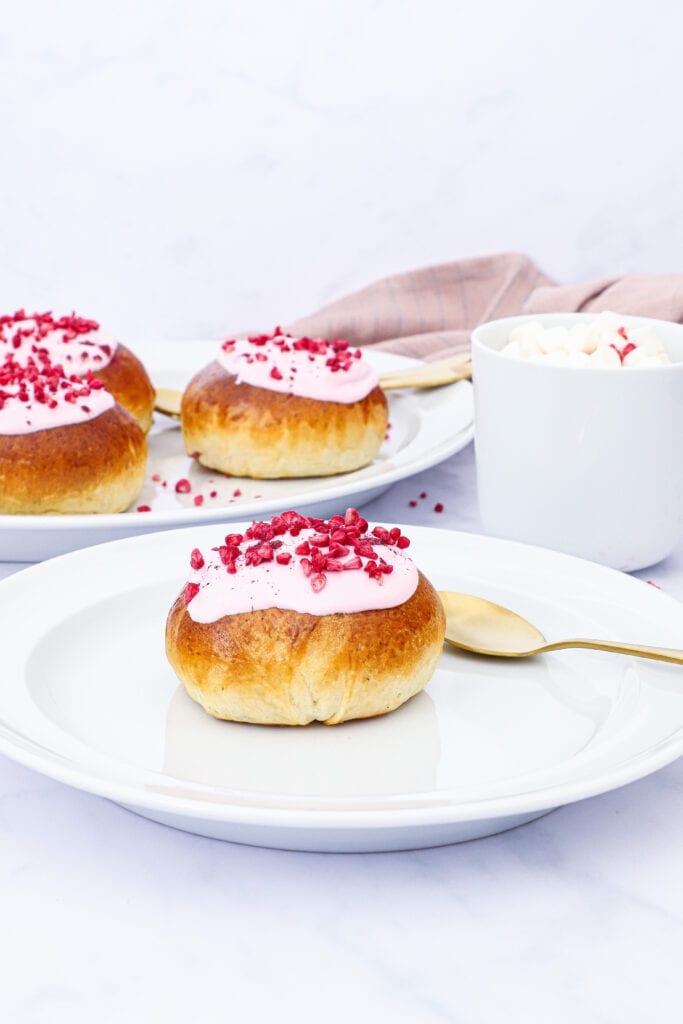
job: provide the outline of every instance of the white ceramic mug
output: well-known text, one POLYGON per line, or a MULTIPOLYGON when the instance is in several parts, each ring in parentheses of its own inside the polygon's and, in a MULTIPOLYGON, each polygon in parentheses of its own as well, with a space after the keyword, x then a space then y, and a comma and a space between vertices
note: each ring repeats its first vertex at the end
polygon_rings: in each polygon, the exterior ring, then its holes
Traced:
POLYGON ((519 360, 499 354, 514 328, 533 319, 546 327, 595 321, 597 314, 546 314, 507 318, 483 324, 473 332, 472 349, 475 396, 475 437, 480 513, 486 532, 567 552, 627 571, 650 566, 670 554, 681 538, 683 519, 683 326, 664 321, 625 316, 627 324, 651 326, 674 361, 672 365, 611 369, 558 366, 519 360))

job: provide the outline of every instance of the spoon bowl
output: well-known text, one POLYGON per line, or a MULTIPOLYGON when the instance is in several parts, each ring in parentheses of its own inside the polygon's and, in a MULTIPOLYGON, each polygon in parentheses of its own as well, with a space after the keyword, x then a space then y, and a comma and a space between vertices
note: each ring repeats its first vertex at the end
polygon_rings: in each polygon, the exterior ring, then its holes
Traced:
POLYGON ((586 648, 614 653, 626 654, 683 665, 683 650, 678 650, 618 642, 579 638, 549 642, 539 630, 521 616, 510 610, 478 596, 444 591, 438 593, 446 615, 445 642, 452 646, 477 654, 499 657, 518 658, 569 648, 586 648))
POLYGON ((439 592, 447 619, 446 642, 452 645, 476 653, 502 656, 522 656, 544 645, 546 640, 543 634, 525 619, 508 609, 477 596, 452 592, 439 592))

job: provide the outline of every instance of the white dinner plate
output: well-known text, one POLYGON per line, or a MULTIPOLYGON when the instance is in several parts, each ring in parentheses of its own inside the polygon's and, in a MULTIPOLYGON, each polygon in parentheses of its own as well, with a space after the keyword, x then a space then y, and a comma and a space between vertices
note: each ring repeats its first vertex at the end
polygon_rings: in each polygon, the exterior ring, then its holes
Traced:
MULTIPOLYGON (((613 789, 662 767, 683 752, 683 678, 680 667, 590 651, 566 651, 518 662, 478 658, 447 649, 427 689, 389 716, 337 726, 264 727, 215 721, 191 701, 164 660, 164 617, 184 582, 191 547, 214 544, 221 529, 211 526, 124 540, 80 551, 30 568, 0 582, 0 609, 6 638, 0 682, 0 751, 32 768, 71 785, 105 797, 156 821, 203 835, 255 845, 313 851, 369 851, 427 847, 484 836, 527 822, 561 805, 613 789)), ((572 557, 496 539, 425 528, 408 528, 414 559, 439 588, 472 592, 505 604, 533 620, 549 638, 583 635, 681 647, 683 606, 641 581, 572 557)))
MULTIPOLYGON (((473 396, 469 380, 434 389, 388 392, 390 430, 377 458, 368 466, 353 472, 327 477, 285 480, 256 480, 226 477, 205 469, 185 454, 178 423, 158 415, 149 437, 149 457, 145 485, 129 511, 120 514, 92 515, 0 515, 0 561, 37 561, 80 548, 130 536, 205 523, 263 517, 288 508, 305 509, 310 514, 325 516, 335 513, 345 501, 358 507, 372 500, 397 481, 427 469, 465 447, 473 437, 473 396), (191 481, 190 493, 176 493, 175 484, 182 479, 191 481), (202 495, 202 507, 193 504, 197 495, 202 495), (138 506, 148 506, 152 511, 137 512, 138 506)), ((215 358, 218 341, 136 343, 135 350, 145 364, 156 387, 183 388, 195 372, 215 358)), ((418 361, 386 353, 368 351, 367 358, 381 373, 414 365, 418 361)))

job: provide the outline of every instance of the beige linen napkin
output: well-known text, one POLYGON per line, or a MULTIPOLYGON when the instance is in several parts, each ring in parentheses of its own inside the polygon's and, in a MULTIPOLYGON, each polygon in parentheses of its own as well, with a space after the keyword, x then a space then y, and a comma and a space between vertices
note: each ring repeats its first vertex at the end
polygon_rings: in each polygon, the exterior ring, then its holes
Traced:
POLYGON ((683 274, 632 274, 574 285, 558 285, 538 269, 527 256, 509 253, 452 262, 391 276, 330 304, 318 311, 287 326, 287 330, 295 334, 328 338, 343 337, 358 345, 366 345, 428 360, 438 359, 468 349, 471 330, 480 323, 508 315, 575 311, 600 312, 605 310, 683 322, 683 274))

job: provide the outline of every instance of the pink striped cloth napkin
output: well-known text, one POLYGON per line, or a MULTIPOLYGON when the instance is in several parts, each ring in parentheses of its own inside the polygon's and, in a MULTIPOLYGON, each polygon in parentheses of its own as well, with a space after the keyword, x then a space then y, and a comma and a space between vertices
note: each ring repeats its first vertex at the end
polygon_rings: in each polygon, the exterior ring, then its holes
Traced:
POLYGON ((585 311, 598 313, 604 310, 683 322, 683 274, 631 274, 573 285, 559 285, 540 271, 527 256, 509 253, 452 262, 391 276, 327 305, 317 312, 288 325, 287 330, 295 334, 328 338, 343 337, 358 345, 367 345, 431 361, 468 350, 471 330, 480 323, 509 315, 585 311))

